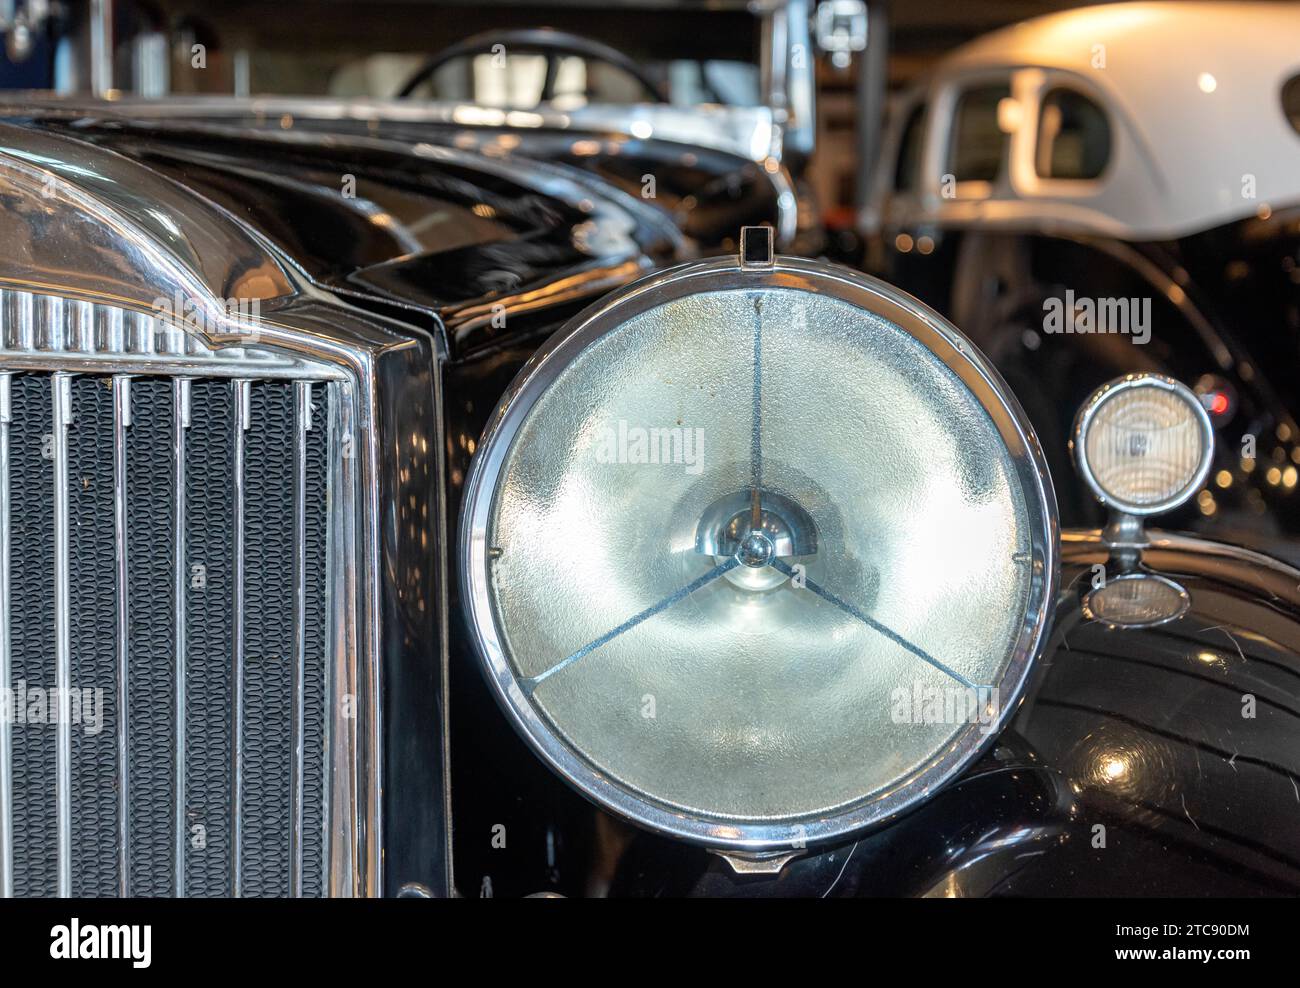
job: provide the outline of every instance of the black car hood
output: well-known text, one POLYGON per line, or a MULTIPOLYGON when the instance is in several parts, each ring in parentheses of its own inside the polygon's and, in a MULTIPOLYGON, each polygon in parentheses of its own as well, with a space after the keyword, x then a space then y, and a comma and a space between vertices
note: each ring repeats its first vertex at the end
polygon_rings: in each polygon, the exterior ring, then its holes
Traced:
POLYGON ((250 127, 190 120, 136 121, 127 118, 61 114, 21 122, 62 133, 130 157, 208 200, 274 248, 316 284, 349 295, 422 312, 446 325, 453 338, 492 333, 492 320, 483 313, 522 311, 527 316, 511 329, 559 314, 655 267, 691 254, 692 246, 664 212, 579 169, 517 157, 507 160, 426 142, 281 128, 278 124, 250 127))

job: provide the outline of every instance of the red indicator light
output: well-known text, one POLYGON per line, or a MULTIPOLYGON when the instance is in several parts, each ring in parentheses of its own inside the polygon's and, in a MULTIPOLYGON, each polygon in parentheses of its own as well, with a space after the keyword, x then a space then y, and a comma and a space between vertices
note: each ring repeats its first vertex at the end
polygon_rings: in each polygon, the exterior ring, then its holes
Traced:
POLYGON ((1220 415, 1225 414, 1229 407, 1229 400, 1227 395, 1222 392, 1214 392, 1209 397, 1208 409, 1212 415, 1220 415))

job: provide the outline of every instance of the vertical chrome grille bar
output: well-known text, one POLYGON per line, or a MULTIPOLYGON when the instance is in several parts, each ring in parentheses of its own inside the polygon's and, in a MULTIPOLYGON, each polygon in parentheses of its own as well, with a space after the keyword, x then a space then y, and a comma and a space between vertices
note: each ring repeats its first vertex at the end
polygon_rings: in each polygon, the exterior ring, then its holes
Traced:
MULTIPOLYGON (((333 835, 335 831, 333 813, 336 773, 334 716, 337 710, 336 670, 338 650, 346 643, 338 630, 341 618, 337 597, 341 572, 336 558, 343 545, 338 520, 339 510, 335 507, 329 513, 326 522, 326 627, 330 636, 330 644, 327 649, 325 680, 326 715, 324 720, 325 742, 322 805, 322 873, 326 878, 323 890, 328 897, 334 895, 335 881, 333 874, 333 835)), ((339 406, 339 385, 332 383, 325 385, 325 417, 327 457, 326 492, 327 501, 333 506, 338 504, 341 445, 339 406)))
POLYGON ((360 703, 360 645, 357 632, 358 594, 357 568, 353 564, 357 541, 356 469, 358 453, 356 437, 356 402, 351 386, 346 383, 330 384, 328 500, 332 507, 329 523, 328 580, 331 590, 328 599, 328 625, 332 634, 328 697, 331 707, 326 719, 327 761, 328 892, 331 897, 358 896, 363 884, 358 858, 361 782, 359 777, 357 716, 342 716, 345 697, 360 703))
MULTIPOLYGON (((10 426, 12 419, 12 375, 4 372, 0 377, 0 689, 5 697, 12 696, 12 679, 10 621, 10 426)), ((9 898, 13 896, 13 800, 11 716, 0 716, 0 897, 9 898)))
POLYGON ((237 380, 232 383, 234 412, 233 461, 234 496, 233 501, 233 575, 232 630, 233 660, 232 673, 232 729, 231 868, 231 895, 237 897, 241 895, 242 850, 243 762, 242 737, 245 654, 244 631, 245 561, 245 432, 250 426, 251 400, 250 381, 237 380))
POLYGON ((173 889, 176 897, 185 897, 186 793, 186 737, 187 731, 186 698, 187 665, 186 656, 186 581, 185 572, 186 550, 185 536, 186 502, 185 481, 186 431, 190 424, 191 381, 185 378, 173 379, 173 496, 174 564, 173 570, 174 690, 175 719, 174 740, 175 778, 173 816, 173 889))
POLYGON ((55 799, 56 803, 57 894, 61 898, 71 897, 72 858, 71 837, 71 713, 70 694, 71 682, 69 579, 69 506, 68 433, 72 416, 70 375, 57 372, 52 378, 54 482, 54 576, 55 680, 57 707, 55 761, 56 765, 55 799))
POLYGON ((119 893, 123 898, 130 894, 130 848, 129 701, 129 612, 128 595, 126 430, 131 422, 130 378, 116 375, 113 380, 114 431, 113 444, 114 521, 116 588, 117 755, 118 795, 117 806, 119 893))
POLYGON ((293 506, 294 532, 293 591, 294 621, 293 636, 291 752, 290 821, 290 896, 301 897, 303 888, 303 781, 304 772, 306 597, 306 526, 307 432, 312 428, 312 388, 310 382, 298 382, 294 387, 295 407, 293 506))
POLYGON ((13 348, 20 351, 27 351, 35 348, 35 331, 36 321, 34 317, 34 297, 31 293, 21 292, 14 295, 14 306, 13 319, 11 325, 16 328, 16 344, 13 348))

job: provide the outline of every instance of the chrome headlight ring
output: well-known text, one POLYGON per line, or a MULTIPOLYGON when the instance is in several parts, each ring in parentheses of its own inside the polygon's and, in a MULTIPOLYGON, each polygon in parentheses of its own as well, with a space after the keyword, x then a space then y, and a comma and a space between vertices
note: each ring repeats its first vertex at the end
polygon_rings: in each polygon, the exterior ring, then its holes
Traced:
MULTIPOLYGON (((669 269, 611 295, 575 318, 535 354, 502 398, 485 433, 467 479, 461 523, 460 573, 470 632, 495 697, 517 731, 556 772, 595 802, 651 830, 723 850, 765 852, 830 841, 886 820, 920 802, 961 772, 988 744, 1017 705, 1031 663, 1044 641, 1059 571, 1056 505, 1043 456, 1026 418, 995 371, 957 330, 912 298, 880 282, 840 268, 798 259, 778 258, 770 265, 743 264, 733 257, 669 269), (1023 494, 1025 545, 1013 565, 1025 567, 1023 609, 995 684, 1001 704, 995 723, 963 725, 920 765, 868 794, 812 815, 732 815, 697 811, 621 779, 575 744, 536 701, 535 688, 515 665, 494 599, 491 568, 500 551, 490 537, 498 489, 519 431, 549 387, 588 348, 638 317, 671 303, 708 292, 792 290, 842 303, 888 323, 921 344, 959 382, 988 417, 988 424, 1006 450, 1010 477, 1023 494)), ((928 519, 918 516, 914 524, 924 528, 928 519)))

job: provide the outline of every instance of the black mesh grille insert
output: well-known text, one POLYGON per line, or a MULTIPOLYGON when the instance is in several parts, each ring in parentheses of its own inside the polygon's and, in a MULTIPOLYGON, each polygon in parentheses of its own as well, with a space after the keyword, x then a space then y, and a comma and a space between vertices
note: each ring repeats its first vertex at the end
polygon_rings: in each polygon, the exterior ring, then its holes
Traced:
POLYGON ((104 785, 117 779, 116 575, 115 570, 113 443, 113 401, 110 380, 80 377, 71 381, 74 417, 69 428, 69 562, 73 591, 70 595, 71 687, 80 692, 82 710, 100 708, 101 717, 72 729, 72 844, 77 850, 77 861, 71 876, 74 896, 106 896, 119 894, 117 797, 115 785, 104 785))
MULTIPOLYGON (((244 597, 235 601, 234 559, 236 384, 198 379, 190 385, 189 424, 184 430, 184 553, 180 573, 185 629, 183 875, 186 895, 228 895, 232 893, 234 612, 240 605, 244 614, 242 893, 252 895, 289 895, 292 804, 294 609, 295 561, 301 552, 305 577, 302 816, 303 892, 313 896, 325 892, 327 696, 327 387, 312 385, 315 415, 302 440, 306 461, 301 548, 295 533, 298 385, 266 381, 252 382, 245 445, 244 597)), ((72 417, 68 432, 68 522, 70 669, 77 718, 71 725, 71 827, 73 895, 118 895, 122 882, 119 853, 125 841, 131 895, 176 894, 177 674, 175 485, 179 388, 171 378, 134 378, 129 383, 130 425, 124 429, 126 530, 119 533, 115 519, 115 424, 112 379, 86 375, 71 379, 72 417), (126 704, 118 696, 117 614, 123 593, 128 611, 126 704), (120 777, 118 727, 125 715, 129 778, 120 777), (119 792, 128 793, 128 833, 118 829, 119 792), (116 580, 119 536, 127 558, 126 587, 116 580)), ((21 896, 56 894, 58 876, 55 725, 39 715, 55 682, 54 541, 54 455, 51 377, 19 372, 12 377, 10 440, 10 622, 13 687, 25 690, 23 719, 13 725, 14 892, 21 896)))
POLYGON ((187 715, 190 737, 203 742, 187 745, 187 800, 190 843, 186 858, 187 895, 230 895, 230 829, 232 673, 232 629, 229 617, 233 597, 234 407, 229 385, 217 382, 195 382, 192 393, 192 424, 186 437, 186 529, 187 715))
POLYGON ((174 691, 173 629, 172 436, 173 427, 172 386, 170 381, 138 380, 131 383, 131 424, 127 431, 127 538, 129 621, 128 655, 129 823, 130 892, 135 895, 165 896, 173 893, 171 874, 172 826, 174 691))
POLYGON ((324 818, 327 756, 325 747, 327 704, 327 615, 326 611, 327 537, 327 430, 324 412, 323 388, 316 387, 310 427, 306 434, 305 539, 306 610, 305 615, 304 733, 303 814, 303 894, 310 896, 324 895, 324 818))
POLYGON ((50 896, 56 893, 55 770, 55 728, 40 709, 48 710, 47 693, 54 685, 53 522, 51 499, 53 480, 53 433, 50 379, 22 376, 14 381, 10 433, 11 555, 10 590, 11 673, 18 712, 11 730, 15 836, 14 891, 18 896, 50 896))
POLYGON ((244 891, 246 895, 288 895, 290 814, 289 775, 292 753, 290 730, 294 644, 292 624, 283 618, 293 613, 294 473, 294 409, 292 384, 260 384, 253 386, 246 450, 246 658, 243 738, 245 778, 244 830, 245 834, 244 891))

